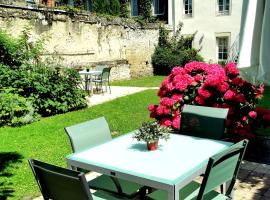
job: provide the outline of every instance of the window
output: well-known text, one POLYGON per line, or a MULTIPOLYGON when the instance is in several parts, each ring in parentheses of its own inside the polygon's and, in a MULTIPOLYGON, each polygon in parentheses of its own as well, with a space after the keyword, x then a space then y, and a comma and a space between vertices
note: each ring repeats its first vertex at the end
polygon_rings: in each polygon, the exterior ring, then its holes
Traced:
POLYGON ((218 7, 217 5, 218 9, 218 14, 227 15, 230 13, 230 0, 217 0, 218 2, 218 7))
POLYGON ((229 37, 217 37, 217 53, 218 61, 226 61, 228 57, 228 51, 229 37))
POLYGON ((131 0, 131 16, 138 16, 139 12, 138 7, 138 0, 131 0))
POLYGON ((164 0, 153 0, 154 11, 154 15, 163 15, 164 13, 164 0))
POLYGON ((192 0, 185 0, 183 1, 184 11, 184 15, 187 17, 192 17, 193 10, 192 7, 192 0))

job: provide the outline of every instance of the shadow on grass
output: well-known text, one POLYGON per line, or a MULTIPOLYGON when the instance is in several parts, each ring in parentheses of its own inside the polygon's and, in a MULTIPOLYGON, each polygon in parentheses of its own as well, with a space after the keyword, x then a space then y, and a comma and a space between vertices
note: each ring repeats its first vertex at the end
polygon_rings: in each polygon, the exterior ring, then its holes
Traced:
POLYGON ((14 188, 12 187, 12 183, 7 182, 6 180, 12 176, 13 176, 12 172, 11 171, 13 170, 10 170, 13 164, 20 163, 22 162, 22 156, 19 154, 15 152, 0 152, 0 200, 5 200, 9 197, 11 197, 13 196, 14 188))

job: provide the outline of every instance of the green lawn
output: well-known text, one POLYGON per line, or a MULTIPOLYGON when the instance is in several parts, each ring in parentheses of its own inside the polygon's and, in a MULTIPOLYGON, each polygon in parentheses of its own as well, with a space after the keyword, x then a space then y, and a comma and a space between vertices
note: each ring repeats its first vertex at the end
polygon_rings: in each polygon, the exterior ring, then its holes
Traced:
POLYGON ((1 163, 0 172, 0 200, 3 194, 9 194, 14 196, 9 199, 20 199, 24 197, 29 197, 39 195, 39 191, 31 171, 26 160, 31 157, 38 159, 57 165, 65 167, 66 163, 65 156, 71 152, 71 147, 67 136, 64 130, 65 127, 102 116, 105 116, 109 124, 111 131, 119 135, 126 133, 139 127, 142 121, 150 120, 147 105, 150 103, 158 103, 157 90, 148 90, 143 92, 124 97, 99 105, 78 111, 41 119, 40 121, 29 125, 18 128, 0 128, 0 159, 1 163))
POLYGON ((135 79, 119 81, 115 81, 111 83, 111 85, 116 86, 127 86, 144 87, 160 87, 161 83, 166 77, 167 76, 147 76, 149 77, 144 77, 135 79))

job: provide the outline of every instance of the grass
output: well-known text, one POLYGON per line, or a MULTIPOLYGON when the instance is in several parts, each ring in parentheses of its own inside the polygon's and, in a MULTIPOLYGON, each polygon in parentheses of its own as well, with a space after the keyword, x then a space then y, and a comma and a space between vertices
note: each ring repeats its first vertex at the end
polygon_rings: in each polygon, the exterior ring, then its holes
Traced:
POLYGON ((149 77, 145 77, 134 79, 128 80, 116 81, 112 82, 111 85, 116 86, 124 86, 141 87, 160 87, 161 83, 165 78, 165 76, 147 76, 149 77))
POLYGON ((141 122, 149 120, 149 113, 146 106, 150 103, 158 103, 158 98, 156 94, 156 90, 148 90, 143 92, 124 97, 99 105, 78 111, 41 119, 40 121, 22 127, 12 128, 8 127, 4 128, 0 128, 0 162, 5 161, 5 166, 0 167, 0 200, 5 192, 5 188, 11 196, 10 199, 21 199, 27 197, 31 197, 39 195, 39 191, 31 171, 26 160, 29 158, 39 159, 56 165, 65 167, 66 163, 65 156, 71 153, 71 147, 67 136, 64 130, 65 127, 102 116, 105 116, 110 126, 111 131, 119 135, 123 134, 138 128, 141 124, 141 122))

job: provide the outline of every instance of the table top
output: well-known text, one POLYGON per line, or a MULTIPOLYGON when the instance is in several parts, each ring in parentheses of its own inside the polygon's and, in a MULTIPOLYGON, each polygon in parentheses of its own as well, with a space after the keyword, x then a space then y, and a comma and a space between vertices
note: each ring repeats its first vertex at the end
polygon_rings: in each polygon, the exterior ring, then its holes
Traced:
POLYGON ((132 175, 171 185, 173 185, 180 182, 207 164, 209 157, 227 148, 231 143, 227 142, 180 135, 175 134, 171 134, 169 141, 160 140, 158 149, 154 151, 148 151, 145 142, 139 142, 132 138, 132 134, 127 134, 100 145, 81 152, 72 154, 66 157, 67 159, 84 163, 132 175))
POLYGON ((79 71, 79 74, 84 75, 88 75, 97 74, 101 74, 102 72, 103 71, 96 70, 92 70, 88 71, 84 70, 83 71, 79 71))

